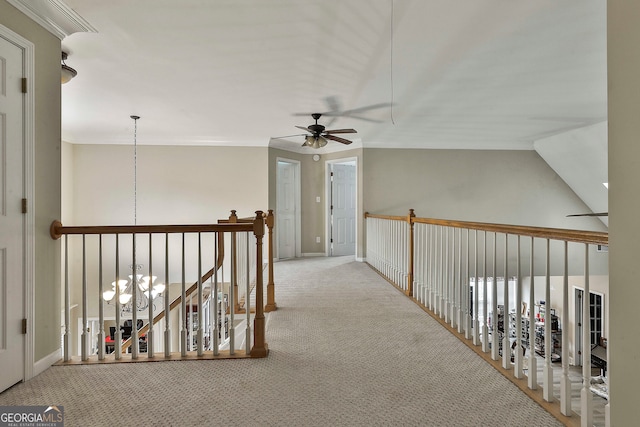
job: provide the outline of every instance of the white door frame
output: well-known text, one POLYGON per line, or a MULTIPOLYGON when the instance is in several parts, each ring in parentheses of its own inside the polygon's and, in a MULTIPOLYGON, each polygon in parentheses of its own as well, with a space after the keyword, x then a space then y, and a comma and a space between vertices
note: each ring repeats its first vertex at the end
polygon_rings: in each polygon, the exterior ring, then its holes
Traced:
POLYGON ((24 300, 24 306, 23 311, 27 324, 24 346, 24 380, 30 379, 41 372, 35 372, 35 330, 34 326, 35 300, 35 206, 34 200, 35 196, 34 182, 35 134, 35 47, 33 43, 9 29, 0 24, 0 36, 17 46, 23 50, 23 75, 27 80, 27 92, 24 96, 23 137, 23 172, 24 182, 23 196, 27 201, 27 212, 24 216, 23 236, 24 300))
MULTIPOLYGON (((295 186, 294 190, 295 218, 295 257, 299 258, 301 256, 301 161, 280 157, 276 157, 276 214, 278 211, 278 197, 277 193, 279 188, 278 177, 278 163, 281 162, 292 164, 295 168, 295 186)), ((276 231, 276 241, 277 255, 276 259, 280 260, 279 247, 279 233, 276 231)))
POLYGON ((355 175, 356 179, 355 192, 356 203, 355 240, 356 246, 354 255, 357 255, 358 236, 359 232, 358 226, 359 222, 357 219, 358 205, 358 157, 350 157, 325 161, 325 256, 331 256, 331 172, 331 164, 355 163, 356 172, 355 175))

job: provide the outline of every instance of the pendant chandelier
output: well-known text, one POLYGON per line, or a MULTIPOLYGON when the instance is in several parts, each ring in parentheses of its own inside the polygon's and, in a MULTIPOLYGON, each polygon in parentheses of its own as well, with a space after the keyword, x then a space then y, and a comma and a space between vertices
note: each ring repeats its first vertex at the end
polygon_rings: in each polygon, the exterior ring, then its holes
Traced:
MULTIPOLYGON (((119 288, 119 301, 122 307, 122 313, 131 313, 133 309, 132 299, 135 285, 137 311, 142 311, 147 309, 149 305, 149 301, 154 299, 158 296, 162 295, 165 289, 165 285, 161 283, 154 283, 158 276, 144 276, 136 272, 135 279, 133 274, 128 276, 128 280, 120 279, 117 285, 119 288)), ((111 283, 112 289, 103 292, 103 299, 110 304, 116 294, 116 281, 111 283)), ((142 265, 138 264, 135 270, 142 270, 142 265)), ((132 265, 128 267, 133 270, 132 265)))
MULTIPOLYGON (((119 302, 121 306, 123 314, 133 312, 133 292, 136 292, 136 311, 142 311, 148 309, 150 300, 155 300, 156 297, 161 296, 165 289, 165 285, 161 283, 155 283, 157 276, 145 276, 137 272, 142 270, 143 264, 130 265, 128 279, 120 279, 111 283, 112 289, 103 292, 103 298, 107 303, 111 303, 117 293, 119 294, 119 302), (118 292, 115 290, 118 285, 118 292)), ((129 117, 134 120, 134 225, 137 225, 137 120, 141 117, 133 115, 129 117)), ((136 247, 134 246, 133 250, 135 255, 136 247)))

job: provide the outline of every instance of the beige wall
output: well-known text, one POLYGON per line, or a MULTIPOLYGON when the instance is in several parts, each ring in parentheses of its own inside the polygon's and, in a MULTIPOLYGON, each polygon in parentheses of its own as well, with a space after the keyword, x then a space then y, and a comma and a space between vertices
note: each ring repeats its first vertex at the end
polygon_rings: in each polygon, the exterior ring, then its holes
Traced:
MULTIPOLYGON (((137 224, 179 224, 212 223, 219 219, 228 217, 231 209, 236 209, 239 216, 245 217, 253 215, 256 210, 266 210, 268 202, 267 148, 249 147, 206 147, 137 146, 137 224)), ((132 145, 73 145, 74 176, 73 185, 73 220, 79 225, 133 224, 134 218, 134 169, 132 145)))
MULTIPOLYGON (((293 160, 300 162, 301 176, 301 208, 302 212, 301 223, 301 254, 326 254, 326 216, 327 212, 326 203, 326 183, 327 161, 333 161, 350 158, 356 158, 358 165, 358 200, 357 205, 358 231, 362 236, 363 215, 362 204, 362 169, 360 165, 362 157, 362 149, 356 149, 320 155, 320 160, 316 162, 312 160, 312 155, 318 153, 311 150, 307 153, 302 154, 274 148, 269 148, 269 208, 276 211, 276 180, 277 162, 278 158, 293 160), (316 243, 316 236, 321 236, 321 243, 316 243), (315 202, 319 195, 321 202, 315 202)), ((356 249, 356 257, 363 257, 362 239, 359 239, 356 249)))
MULTIPOLYGON (((363 168, 364 211, 376 214, 406 215, 412 207, 418 217, 424 217, 509 224, 604 231, 607 227, 595 218, 566 218, 567 213, 588 212, 588 208, 543 160, 533 151, 418 150, 364 149, 363 168)), ((608 259, 606 255, 596 254, 593 248, 591 269, 593 274, 608 274, 608 259)), ((576 251, 570 260, 571 274, 580 274, 583 264, 581 255, 576 251)), ((536 258, 536 274, 543 274, 544 260, 536 258)), ((523 253, 523 267, 527 272, 526 246, 523 253)))
POLYGON ((52 221, 61 217, 60 206, 61 201, 60 184, 61 129, 60 40, 26 17, 5 1, 0 1, 0 23, 35 44, 35 81, 32 86, 35 90, 35 199, 30 205, 35 208, 35 317, 34 321, 35 337, 35 362, 58 350, 60 344, 60 258, 59 243, 49 237, 49 227, 52 221))
MULTIPOLYGON (((137 224, 196 224, 215 223, 220 219, 228 218, 231 209, 236 209, 240 217, 254 216, 255 210, 267 210, 267 148, 207 147, 137 146, 137 224)), ((66 216, 76 225, 126 225, 134 223, 134 177, 133 146, 117 145, 78 145, 64 144, 65 176, 74 178, 65 180, 65 205, 73 214, 66 216)), ((87 250, 90 316, 97 316, 97 248, 96 238, 87 237, 87 250)), ((70 256, 72 292, 72 304, 80 303, 81 265, 81 239, 72 237, 70 241, 70 256)), ((170 283, 181 281, 180 257, 172 257, 170 283)), ((186 281, 191 282, 197 280, 197 263, 191 260, 187 265, 186 281)), ((121 241, 121 258, 128 256, 131 247, 124 235, 121 241)), ((106 271, 112 271, 113 255, 105 249, 104 262, 106 271)), ((146 249, 139 251, 137 262, 148 265, 146 249)), ((155 254, 163 253, 162 243, 154 242, 155 254)), ((145 236, 140 236, 138 247, 148 248, 145 236)), ((208 252, 202 255, 207 259, 213 259, 208 252)), ((114 278, 105 277, 105 282, 110 283, 114 278)), ((105 237, 105 248, 109 244, 105 237)), ((178 241, 174 248, 181 246, 178 241)), ((207 270, 211 265, 203 265, 207 270)))
POLYGON ((567 214, 585 211, 586 207, 574 193, 534 151, 408 150, 366 149, 364 157, 365 209, 371 213, 406 215, 409 208, 414 208, 418 216, 499 223, 597 230, 606 230, 603 224, 591 218, 566 218, 567 214))
POLYGON ((640 180, 640 156, 638 108, 640 101, 640 57, 637 50, 640 45, 640 1, 608 0, 608 47, 609 171, 610 270, 610 305, 612 309, 610 320, 609 354, 610 372, 610 426, 636 425, 640 416, 640 408, 637 397, 640 374, 637 363, 640 352, 640 342, 635 325, 638 318, 640 264, 637 259, 640 252, 640 228, 638 220, 640 209, 640 198, 637 193, 640 180))

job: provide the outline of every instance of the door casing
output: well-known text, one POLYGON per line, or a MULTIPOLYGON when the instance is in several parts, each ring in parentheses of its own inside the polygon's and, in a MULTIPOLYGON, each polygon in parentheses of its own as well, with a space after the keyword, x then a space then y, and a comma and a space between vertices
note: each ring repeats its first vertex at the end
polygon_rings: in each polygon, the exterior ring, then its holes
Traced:
MULTIPOLYGON (((293 165, 295 170, 295 176, 293 193, 295 209, 295 215, 294 219, 295 223, 295 236, 294 240, 295 250, 295 257, 301 257, 301 167, 299 161, 285 158, 278 157, 276 160, 276 169, 279 168, 278 163, 287 163, 293 165)), ((278 171, 276 170, 276 215, 279 209, 278 202, 278 192, 281 191, 279 182, 278 181, 278 171)), ((280 240, 279 233, 275 232, 276 236, 277 259, 280 259, 279 247, 280 240)))
POLYGON ((325 161, 325 244, 325 256, 331 256, 331 240, 332 236, 331 227, 331 168, 332 164, 343 164, 347 163, 355 165, 355 177, 356 181, 355 186, 355 192, 354 196, 356 199, 355 207, 356 205, 355 239, 356 245, 355 252, 357 252, 357 246, 359 231, 357 216, 358 204, 357 205, 358 195, 358 161, 357 157, 352 157, 346 158, 332 160, 325 161))

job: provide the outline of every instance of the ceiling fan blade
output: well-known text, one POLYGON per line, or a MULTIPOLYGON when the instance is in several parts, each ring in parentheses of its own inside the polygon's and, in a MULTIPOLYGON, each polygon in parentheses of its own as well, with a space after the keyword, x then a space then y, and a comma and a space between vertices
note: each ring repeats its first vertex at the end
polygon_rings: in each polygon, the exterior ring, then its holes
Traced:
POLYGON ((293 135, 281 136, 275 137, 270 138, 272 139, 281 139, 295 137, 301 136, 305 136, 308 134, 297 134, 293 135))
POLYGON ((383 123, 383 120, 374 119, 360 116, 352 115, 348 115, 347 117, 351 119, 356 119, 368 122, 375 123, 383 123))
POLYGON ((380 103, 348 110, 336 111, 330 111, 322 114, 326 116, 350 116, 351 114, 358 113, 381 108, 388 107, 392 105, 392 103, 385 102, 387 103, 380 103))
POLYGON ((331 111, 339 111, 340 109, 340 103, 337 97, 338 96, 328 96, 324 98, 325 102, 331 111))
POLYGON ((336 134, 353 133, 357 133, 357 131, 353 129, 337 129, 335 130, 326 130, 322 133, 325 134, 336 134))
POLYGON ((597 217, 608 216, 608 212, 601 212, 599 213, 592 213, 576 214, 572 214, 566 216, 568 217, 597 217))
POLYGON ((322 136, 324 137, 324 138, 338 142, 347 145, 352 143, 352 141, 342 138, 338 137, 328 134, 322 136))
MULTIPOLYGON (((331 110, 321 113, 323 116, 330 117, 347 117, 355 119, 377 123, 381 122, 380 120, 372 119, 360 116, 355 114, 391 106, 394 104, 387 102, 374 104, 357 108, 346 110, 340 110, 340 106, 339 103, 335 97, 327 97, 325 100, 331 110)), ((313 113, 294 113, 293 116, 308 116, 313 113)), ((335 119, 329 121, 328 125, 330 125, 335 119)))
POLYGON ((307 127, 297 126, 295 126, 295 127, 303 130, 309 132, 311 132, 307 127))

